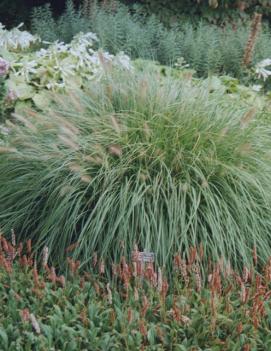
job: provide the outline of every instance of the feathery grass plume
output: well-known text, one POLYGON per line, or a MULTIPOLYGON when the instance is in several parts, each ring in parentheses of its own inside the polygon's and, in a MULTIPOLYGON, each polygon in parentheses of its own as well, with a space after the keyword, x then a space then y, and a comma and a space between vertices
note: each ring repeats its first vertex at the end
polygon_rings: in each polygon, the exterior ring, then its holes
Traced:
POLYGON ((243 59, 243 65, 245 66, 249 66, 252 60, 253 52, 254 49, 256 44, 257 37, 261 29, 262 18, 262 14, 256 13, 254 15, 253 21, 252 19, 251 29, 247 43, 244 54, 243 59))
POLYGON ((233 267, 243 262, 247 267, 252 259, 252 250, 255 245, 262 260, 268 257, 271 244, 271 161, 268 155, 271 145, 270 126, 258 121, 261 116, 256 113, 252 120, 247 107, 220 91, 208 92, 200 82, 194 85, 190 82, 175 80, 146 72, 134 74, 112 72, 104 80, 90 85, 87 91, 76 95, 77 103, 61 94, 56 105, 52 105, 49 112, 45 111, 38 120, 26 112, 26 118, 35 126, 36 132, 24 124, 12 128, 7 140, 7 146, 18 150, 19 155, 11 153, 0 154, 0 224, 7 232, 13 227, 19 240, 30 237, 37 248, 50 247, 50 255, 63 263, 64 250, 72 243, 78 243, 72 254, 74 259, 80 258, 81 264, 91 263, 93 253, 97 252, 99 258, 119 258, 131 252, 136 242, 140 251, 147 250, 156 254, 158 266, 167 266, 174 253, 182 253, 181 258, 187 258, 192 247, 203 244, 204 260, 201 264, 206 264, 206 257, 223 258, 224 262, 230 261, 233 267), (76 131, 78 147, 72 148, 57 137, 63 127, 63 119, 76 131), (141 94, 142 80, 145 80, 145 95, 141 94), (110 98, 106 92, 109 84, 113 89, 110 98), (119 128, 112 127, 112 115, 117 122, 119 128), (121 247, 120 242, 125 242, 125 247, 121 247), (70 165, 77 165, 76 170, 70 165), (95 162, 98 157, 101 162, 95 162))

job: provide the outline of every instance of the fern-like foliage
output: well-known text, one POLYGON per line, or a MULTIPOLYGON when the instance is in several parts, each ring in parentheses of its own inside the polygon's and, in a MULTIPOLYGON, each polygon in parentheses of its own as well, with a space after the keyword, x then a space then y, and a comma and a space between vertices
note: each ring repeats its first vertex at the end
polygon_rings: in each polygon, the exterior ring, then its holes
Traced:
POLYGON ((54 18, 52 10, 50 4, 43 6, 35 8, 32 13, 31 23, 32 31, 40 36, 43 40, 53 42, 51 41, 60 40, 65 42, 69 42, 72 40, 73 36, 80 32, 86 32, 90 29, 89 26, 89 22, 83 15, 81 11, 76 9, 74 5, 73 0, 67 0, 65 10, 63 14, 58 18, 54 18))
POLYGON ((57 30, 56 21, 53 17, 52 9, 49 3, 44 6, 34 8, 33 13, 32 11, 31 21, 32 31, 41 37, 43 40, 48 41, 54 41, 58 39, 57 37, 58 35, 57 30))

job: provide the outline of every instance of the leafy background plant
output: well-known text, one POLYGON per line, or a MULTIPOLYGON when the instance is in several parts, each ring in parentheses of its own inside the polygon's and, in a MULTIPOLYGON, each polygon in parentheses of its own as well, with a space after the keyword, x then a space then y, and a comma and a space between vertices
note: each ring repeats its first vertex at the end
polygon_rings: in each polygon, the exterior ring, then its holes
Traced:
MULTIPOLYGON (((228 74, 241 79, 246 75, 242 66, 242 61, 250 31, 249 23, 237 23, 234 29, 229 24, 221 28, 201 21, 196 27, 187 21, 172 27, 168 28, 154 15, 144 18, 138 10, 131 14, 129 8, 115 2, 105 6, 93 5, 78 12, 69 1, 66 11, 60 18, 55 20, 49 7, 42 8, 34 10, 32 18, 32 30, 46 40, 54 40, 58 38, 67 42, 79 31, 86 32, 90 30, 98 35, 100 47, 114 54, 122 51, 134 58, 142 58, 156 60, 163 64, 173 65, 179 57, 183 57, 190 67, 196 70, 198 76, 206 76, 211 73, 228 74), (63 27, 63 23, 67 23, 68 30, 63 27)), ((258 37, 252 60, 252 66, 261 60, 271 56, 271 36, 269 27, 264 25, 258 37)))

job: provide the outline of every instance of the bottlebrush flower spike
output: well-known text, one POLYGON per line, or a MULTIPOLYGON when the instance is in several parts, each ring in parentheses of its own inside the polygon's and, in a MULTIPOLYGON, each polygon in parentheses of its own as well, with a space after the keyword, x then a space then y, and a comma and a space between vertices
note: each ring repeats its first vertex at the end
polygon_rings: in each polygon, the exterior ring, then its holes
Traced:
POLYGON ((5 253, 8 253, 9 252, 9 248, 7 240, 3 237, 1 237, 1 241, 2 247, 5 253))
POLYGON ((189 324, 191 321, 191 319, 189 317, 185 316, 182 315, 180 318, 181 322, 185 325, 189 324))
POLYGON ((162 289, 161 294, 164 301, 166 297, 168 291, 169 285, 166 279, 163 279, 162 285, 162 289))
POLYGON ((269 299, 271 296, 271 291, 267 292, 264 296, 264 299, 265 301, 269 299))
POLYGON ((92 263, 94 268, 96 267, 98 260, 97 256, 97 252, 94 252, 92 263))
POLYGON ((17 252, 19 257, 21 257, 22 252, 23 248, 23 246, 22 242, 20 242, 18 248, 17 252))
POLYGON ((248 269, 246 268, 248 267, 244 267, 243 270, 243 279, 244 283, 247 283, 249 279, 250 275, 250 273, 248 269))
POLYGON ((199 265, 197 263, 192 266, 192 271, 194 272, 195 276, 196 287, 196 291, 199 292, 201 290, 202 286, 201 278, 200 269, 199 265))
POLYGON ((20 314, 21 318, 23 322, 28 322, 30 319, 30 313, 28 308, 26 308, 22 310, 21 309, 20 314))
POLYGON ((153 263, 148 263, 145 271, 145 277, 151 282, 153 281, 154 275, 154 270, 153 263))
POLYGON ((149 307, 149 303, 147 298, 145 294, 143 297, 143 305, 141 310, 141 314, 140 312, 142 318, 144 318, 146 314, 147 310, 149 307))
POLYGON ((79 271, 78 270, 80 266, 80 261, 78 260, 76 261, 75 262, 75 271, 79 271))
POLYGON ((76 270, 75 261, 69 257, 67 259, 70 271, 72 275, 74 274, 76 270))
POLYGON ((129 308, 127 314, 127 319, 129 324, 132 322, 133 318, 133 313, 131 308, 129 308))
POLYGON ((97 282, 94 282, 94 288, 97 295, 100 295, 100 287, 97 282))
POLYGON ((239 334, 241 334, 243 330, 243 325, 241 321, 237 326, 236 328, 237 334, 241 335, 239 334))
POLYGON ((196 247, 191 247, 190 250, 188 262, 189 262, 189 265, 192 265, 196 259, 197 255, 197 251, 196 247))
POLYGON ((178 270, 180 268, 182 259, 181 260, 181 256, 178 254, 177 253, 174 257, 174 270, 178 270))
POLYGON ((176 303, 176 300, 174 296, 174 298, 173 307, 171 311, 173 315, 173 319, 179 322, 181 321, 181 318, 180 311, 176 303))
POLYGON ((260 324, 258 317, 254 315, 253 318, 253 325, 255 329, 258 329, 260 324))
POLYGON ((123 156, 122 155, 122 150, 120 146, 121 145, 111 145, 109 148, 109 152, 113 155, 119 157, 123 156))
POLYGON ((89 321, 87 317, 87 310, 85 306, 80 313, 80 318, 84 326, 87 327, 89 325, 89 321))
POLYGON ((137 267, 137 262, 134 262, 133 260, 132 264, 133 270, 132 269, 133 274, 132 272, 133 277, 137 277, 138 270, 137 267))
POLYGON ((7 273, 10 274, 12 273, 12 270, 11 261, 6 260, 3 256, 2 261, 3 262, 1 262, 7 273))
POLYGON ((258 274, 256 277, 256 291, 258 291, 262 285, 262 279, 258 274))
POLYGON ((134 297, 135 301, 138 301, 139 299, 139 295, 138 290, 135 286, 134 291, 134 297))
POLYGON ((255 266, 257 266, 258 260, 257 251, 256 246, 254 246, 253 251, 253 261, 255 266))
POLYGON ((25 267, 28 266, 28 260, 26 256, 27 255, 23 255, 20 261, 21 266, 25 267))
POLYGON ((163 279, 162 275, 162 271, 160 267, 158 269, 157 287, 157 289, 160 294, 162 291, 163 279))
POLYGON ((55 283, 57 279, 56 273, 55 272, 55 268, 53 267, 52 266, 50 271, 49 278, 53 284, 54 283, 55 283))
POLYGON ((7 247, 7 251, 6 249, 5 253, 6 251, 7 261, 12 262, 13 262, 14 259, 16 255, 16 251, 14 247, 8 242, 6 240, 7 247))
POLYGON ((37 334, 40 334, 41 332, 40 327, 36 318, 34 314, 31 313, 30 316, 31 323, 33 327, 33 328, 37 334))
POLYGON ((99 267, 99 274, 102 275, 105 273, 105 267, 103 258, 100 262, 99 267))
POLYGON ((27 239, 27 254, 30 255, 31 255, 32 251, 32 242, 30 238, 28 241, 27 239))
POLYGON ((142 336, 145 337, 147 336, 147 329, 143 320, 140 320, 139 323, 139 330, 142 336))
POLYGON ((66 282, 65 281, 65 277, 62 275, 57 278, 57 279, 60 284, 62 287, 63 288, 65 288, 66 282))
POLYGON ((244 283, 242 283, 241 287, 241 291, 240 295, 242 304, 243 304, 247 303, 249 295, 249 289, 245 287, 244 283))
POLYGON ((185 284, 186 288, 187 287, 189 283, 189 279, 187 269, 187 265, 184 259, 182 259, 180 263, 180 268, 181 274, 184 280, 185 284))
POLYGON ((112 304, 112 292, 110 288, 110 284, 108 282, 106 286, 106 287, 108 295, 108 301, 111 306, 112 304))
POLYGON ((43 249, 43 255, 42 262, 42 266, 45 268, 48 264, 49 250, 47 246, 46 245, 43 249))
POLYGON ((66 253, 68 253, 74 251, 74 250, 78 245, 78 243, 74 243, 72 244, 66 248, 66 253))
POLYGON ((36 288, 39 287, 39 278, 36 266, 33 270, 33 276, 34 284, 36 288))
POLYGON ((16 236, 14 231, 12 228, 11 232, 12 244, 15 249, 16 246, 16 236))
POLYGON ((266 265, 264 269, 264 272, 265 282, 268 283, 271 281, 271 259, 269 259, 267 264, 266 265))
POLYGON ((113 276, 116 276, 117 274, 117 268, 116 264, 113 263, 112 266, 112 272, 113 276))

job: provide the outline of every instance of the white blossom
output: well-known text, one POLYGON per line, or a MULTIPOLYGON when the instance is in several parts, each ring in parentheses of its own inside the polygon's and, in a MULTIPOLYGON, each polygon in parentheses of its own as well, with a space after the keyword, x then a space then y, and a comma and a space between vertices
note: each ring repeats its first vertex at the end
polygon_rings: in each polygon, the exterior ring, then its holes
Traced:
POLYGON ((258 92, 262 89, 262 85, 254 85, 251 87, 253 91, 258 92))
POLYGON ((262 78, 265 81, 270 75, 271 77, 271 70, 265 68, 271 66, 271 59, 266 59, 264 60, 263 60, 256 65, 255 71, 258 77, 258 78, 262 78))
POLYGON ((26 49, 28 48, 33 44, 37 42, 40 42, 40 38, 36 36, 34 36, 30 33, 26 31, 21 31, 20 28, 21 28, 23 24, 21 24, 17 27, 9 31, 0 23, 0 48, 2 47, 8 50, 26 49))

